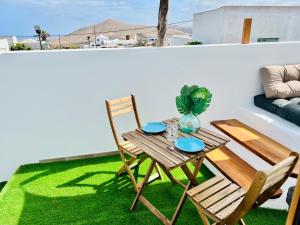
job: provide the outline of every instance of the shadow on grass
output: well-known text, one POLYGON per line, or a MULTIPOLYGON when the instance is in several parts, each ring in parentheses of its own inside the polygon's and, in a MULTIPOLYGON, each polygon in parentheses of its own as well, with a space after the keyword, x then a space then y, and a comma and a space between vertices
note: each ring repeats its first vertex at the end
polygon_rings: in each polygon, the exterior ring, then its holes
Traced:
POLYGON ((5 180, 4 182, 0 182, 0 193, 4 187, 5 186, 7 182, 5 180))
MULTIPOLYGON (((140 203, 134 212, 130 212, 129 209, 135 196, 130 180, 127 175, 119 176, 115 176, 115 172, 122 164, 117 156, 112 157, 107 157, 58 163, 31 165, 22 166, 16 174, 21 180, 17 189, 23 193, 23 197, 19 203, 23 205, 22 212, 18 216, 18 224, 22 225, 32 224, 55 225, 53 224, 66 225, 95 225, 118 224, 122 225, 129 224, 162 224, 144 207, 140 203), (62 193, 59 191, 64 191, 62 196, 58 196, 56 192, 62 193), (59 177, 59 182, 55 181, 59 177)), ((150 200, 159 210, 169 218, 172 216, 181 196, 183 189, 177 185, 173 185, 164 175, 164 181, 159 180, 147 186, 144 193, 146 198, 150 200)), ((265 225, 284 224, 285 214, 280 211, 275 213, 272 211, 262 211, 261 215, 258 210, 255 211, 259 212, 246 218, 246 222, 252 225, 264 224, 265 225), (264 222, 260 224, 264 215, 268 216, 264 222), (259 222, 252 223, 255 218, 259 222)), ((201 224, 200 219, 196 210, 192 204, 187 200, 176 224, 201 224)), ((204 165, 198 177, 200 182, 210 178, 212 174, 204 165)), ((149 161, 142 165, 138 174, 139 181, 144 174, 149 164, 149 161)), ((174 170, 173 175, 186 183, 186 179, 180 170, 174 170)), ((13 202, 11 208, 16 203, 14 196, 14 191, 10 196, 13 202)), ((12 182, 17 182, 14 178, 12 182)), ((10 194, 8 189, 6 194, 10 194)), ((9 186, 15 186, 13 183, 9 186)))
MULTIPOLYGON (((25 191, 25 201, 22 213, 19 220, 19 224, 41 224, 45 225, 60 224, 141 224, 161 224, 159 220, 154 217, 145 207, 139 204, 136 211, 132 212, 128 211, 135 196, 130 180, 127 176, 116 177, 112 172, 113 178, 98 185, 80 183, 92 176, 104 174, 107 172, 99 172, 97 173, 89 173, 61 185, 56 188, 92 187, 95 191, 95 194, 89 194, 80 196, 64 197, 46 197, 30 193, 25 191)), ((171 184, 170 182, 162 182, 158 184, 153 183, 148 186, 145 191, 145 196, 160 210, 170 218, 174 211, 178 203, 183 190, 179 186, 171 184)), ((178 224, 199 224, 196 211, 192 204, 187 201, 185 208, 179 218, 178 224), (194 217, 194 221, 189 220, 194 217)))

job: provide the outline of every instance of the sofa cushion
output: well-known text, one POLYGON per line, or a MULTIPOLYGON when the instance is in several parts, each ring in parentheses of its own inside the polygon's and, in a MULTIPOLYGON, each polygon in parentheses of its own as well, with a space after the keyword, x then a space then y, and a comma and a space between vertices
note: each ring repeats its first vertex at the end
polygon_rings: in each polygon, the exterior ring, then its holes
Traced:
POLYGON ((288 65, 284 66, 276 65, 263 67, 260 71, 264 88, 265 94, 267 98, 285 98, 300 97, 300 64, 295 65, 288 65))
POLYGON ((300 97, 293 98, 288 100, 286 99, 268 99, 263 93, 262 95, 258 95, 254 97, 254 104, 259 107, 272 113, 276 114, 281 117, 299 126, 300 126, 300 97))

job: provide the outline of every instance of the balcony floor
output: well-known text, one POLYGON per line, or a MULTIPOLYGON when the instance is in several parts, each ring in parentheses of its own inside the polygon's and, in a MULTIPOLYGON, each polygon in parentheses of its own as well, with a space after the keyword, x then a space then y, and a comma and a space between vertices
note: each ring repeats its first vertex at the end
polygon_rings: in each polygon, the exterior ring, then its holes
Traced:
MULTIPOLYGON (((21 166, 4 188, 0 194, 0 224, 11 225, 36 224, 51 225, 56 224, 63 225, 70 224, 74 225, 107 224, 162 224, 147 209, 139 204, 135 212, 129 212, 129 208, 134 198, 134 193, 130 182, 127 176, 116 177, 115 172, 122 165, 118 156, 111 156, 107 157, 55 163, 41 164, 34 164, 21 166)), ((182 190, 178 185, 172 185, 165 177, 164 181, 157 181, 149 185, 145 192, 145 196, 166 215, 170 218, 174 211, 175 207, 179 200, 182 190)), ((277 225, 284 224, 288 212, 261 208, 247 215, 245 219, 247 224, 256 225, 277 225)), ((201 224, 197 211, 191 203, 187 201, 178 220, 177 224, 201 224)), ((205 180, 214 175, 205 167, 202 167, 201 172, 198 176, 199 181, 205 180)), ((186 181, 184 175, 178 170, 174 170, 173 174, 184 182, 186 181)), ((144 163, 138 172, 139 181, 147 168, 144 163)))

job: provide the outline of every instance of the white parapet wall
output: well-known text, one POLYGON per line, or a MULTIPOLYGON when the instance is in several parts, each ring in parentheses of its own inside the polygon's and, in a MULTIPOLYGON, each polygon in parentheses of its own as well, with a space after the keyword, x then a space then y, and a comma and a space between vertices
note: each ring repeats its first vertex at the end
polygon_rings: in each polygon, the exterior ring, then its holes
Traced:
MULTIPOLYGON (((273 64, 288 64, 299 63, 300 42, 280 43, 241 45, 214 45, 187 47, 81 50, 12 52, 0 54, 0 100, 1 104, 0 117, 0 180, 8 179, 21 164, 37 162, 42 159, 97 153, 116 150, 106 113, 104 100, 135 94, 140 115, 142 121, 157 121, 178 115, 175 104, 175 98, 184 84, 195 84, 208 87, 213 92, 213 100, 210 108, 200 118, 202 125, 207 127, 211 120, 231 118, 237 116, 237 112, 242 108, 253 107, 253 96, 262 93, 262 89, 258 72, 262 66, 273 64)), ((119 120, 120 130, 132 129, 134 124, 130 119, 119 120)))

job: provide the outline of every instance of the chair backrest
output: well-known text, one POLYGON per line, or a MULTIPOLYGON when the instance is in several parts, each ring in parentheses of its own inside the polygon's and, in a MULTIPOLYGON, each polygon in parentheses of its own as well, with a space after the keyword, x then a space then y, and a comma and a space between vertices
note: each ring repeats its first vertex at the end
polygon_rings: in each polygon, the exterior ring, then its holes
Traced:
POLYGON ((244 198, 236 209, 226 220, 227 222, 223 224, 234 224, 240 219, 248 212, 253 209, 257 208, 273 196, 280 188, 288 178, 292 172, 299 158, 298 153, 292 152, 289 157, 275 165, 270 169, 266 171, 258 171, 248 191, 245 195, 244 198))
POLYGON ((106 100, 106 106, 109 119, 114 138, 117 145, 119 145, 119 139, 116 126, 113 118, 117 116, 120 116, 129 113, 134 113, 135 118, 137 126, 137 128, 141 128, 141 125, 137 110, 134 94, 130 96, 112 100, 106 100))

